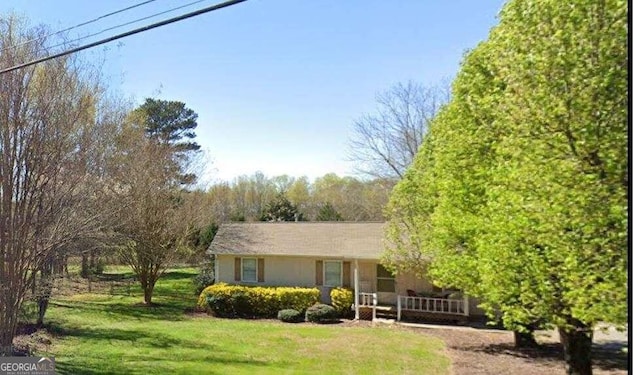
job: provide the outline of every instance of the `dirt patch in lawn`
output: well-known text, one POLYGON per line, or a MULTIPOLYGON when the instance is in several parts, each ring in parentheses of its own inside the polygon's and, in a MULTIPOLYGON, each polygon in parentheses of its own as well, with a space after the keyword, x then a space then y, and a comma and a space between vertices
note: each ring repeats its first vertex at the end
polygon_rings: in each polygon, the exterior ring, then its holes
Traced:
POLYGON ((32 355, 35 353, 48 352, 53 340, 53 335, 43 328, 40 328, 33 324, 23 324, 18 327, 17 334, 13 341, 13 345, 15 351, 13 355, 20 356, 27 356, 32 355))
MULTIPOLYGON (((442 339, 447 345, 446 351, 452 362, 452 369, 454 374, 476 375, 501 374, 561 375, 565 374, 562 352, 562 348, 559 343, 546 339, 541 341, 542 345, 537 349, 516 349, 513 344, 513 336, 512 332, 500 331, 490 332, 482 330, 459 330, 431 328, 427 329, 418 328, 414 330, 442 339)), ((594 344, 594 374, 611 375, 627 374, 627 354, 616 348, 612 348, 602 345, 594 344)))

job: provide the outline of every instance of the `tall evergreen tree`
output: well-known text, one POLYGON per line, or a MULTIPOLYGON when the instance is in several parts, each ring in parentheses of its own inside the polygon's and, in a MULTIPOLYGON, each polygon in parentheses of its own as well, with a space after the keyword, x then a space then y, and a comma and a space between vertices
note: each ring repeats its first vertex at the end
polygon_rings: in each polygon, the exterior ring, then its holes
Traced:
POLYGON ((342 216, 329 202, 325 202, 320 209, 316 218, 317 221, 342 221, 344 220, 342 216))
POLYGON ((179 101, 169 101, 157 99, 147 98, 144 103, 137 108, 133 113, 132 118, 142 122, 146 134, 149 138, 157 141, 161 144, 170 146, 173 150, 175 167, 183 172, 180 175, 180 179, 183 184, 190 184, 195 182, 196 178, 195 174, 186 170, 191 160, 198 152, 201 146, 192 140, 196 137, 195 131, 198 115, 184 103, 179 101))
POLYGON ((280 193, 273 201, 269 202, 261 217, 260 221, 270 221, 274 222, 285 221, 294 221, 303 220, 302 215, 299 214, 297 207, 288 200, 284 193, 280 193))

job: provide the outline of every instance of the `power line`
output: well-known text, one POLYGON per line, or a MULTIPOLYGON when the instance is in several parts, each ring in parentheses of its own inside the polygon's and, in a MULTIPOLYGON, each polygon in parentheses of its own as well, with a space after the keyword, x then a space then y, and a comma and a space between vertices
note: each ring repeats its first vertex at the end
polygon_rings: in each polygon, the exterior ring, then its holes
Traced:
POLYGON ((153 2, 158 0, 146 0, 128 7, 117 10, 103 15, 91 20, 83 22, 78 24, 43 36, 28 40, 1 50, 0 53, 17 48, 17 47, 33 42, 41 40, 84 26, 98 21, 105 18, 127 11, 146 4, 153 2))
POLYGON ((48 46, 47 48, 54 48, 72 43, 102 34, 106 32, 136 23, 142 21, 162 15, 168 13, 199 3, 206 1, 207 0, 198 0, 187 4, 169 9, 169 10, 164 11, 140 18, 121 24, 101 30, 101 31, 94 33, 65 42, 57 44, 52 46, 48 46))
POLYGON ((107 38, 52 55, 42 58, 34 60, 1 70, 0 71, 0 75, 22 68, 74 53, 113 41, 129 36, 156 28, 169 24, 193 17, 206 13, 234 5, 247 1, 248 0, 231 0, 220 3, 195 11, 178 16, 146 26, 139 28, 107 38))

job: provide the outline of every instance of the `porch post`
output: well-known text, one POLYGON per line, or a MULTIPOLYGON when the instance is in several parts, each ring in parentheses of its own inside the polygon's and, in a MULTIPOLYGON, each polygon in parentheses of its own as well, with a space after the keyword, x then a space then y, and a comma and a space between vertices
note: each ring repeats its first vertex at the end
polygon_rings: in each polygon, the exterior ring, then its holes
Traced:
POLYGON ((355 308, 355 320, 359 320, 359 278, 358 265, 358 261, 356 258, 355 260, 354 274, 354 278, 355 308))
POLYGON ((401 318, 401 296, 399 295, 397 295, 397 321, 400 322, 401 318))
POLYGON ((465 293, 464 298, 464 314, 465 316, 469 316, 469 302, 468 297, 465 293))
POLYGON ((377 292, 375 293, 373 293, 373 299, 372 316, 372 321, 375 321, 377 316, 376 312, 377 304, 377 292))
POLYGON ((220 282, 219 277, 219 268, 218 255, 216 254, 214 254, 214 283, 218 283, 220 282))

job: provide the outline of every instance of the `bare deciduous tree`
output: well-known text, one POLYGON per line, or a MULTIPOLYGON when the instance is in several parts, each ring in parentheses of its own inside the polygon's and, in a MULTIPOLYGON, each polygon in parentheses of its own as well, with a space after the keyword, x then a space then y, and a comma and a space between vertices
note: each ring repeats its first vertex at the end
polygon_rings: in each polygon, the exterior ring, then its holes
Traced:
POLYGON ((354 122, 352 136, 349 143, 350 150, 349 159, 355 163, 357 172, 373 177, 384 179, 400 179, 412 161, 422 143, 430 122, 434 117, 441 106, 449 101, 449 84, 445 81, 440 84, 428 87, 413 81, 409 81, 405 83, 398 83, 386 91, 377 95, 376 100, 378 106, 376 112, 362 116, 354 122))
MULTIPOLYGON (((4 74, 0 78, 0 354, 12 354, 12 338, 16 332, 18 314, 26 294, 38 271, 49 273, 47 265, 55 251, 84 236, 90 236, 99 231, 98 210, 82 209, 90 206, 87 201, 97 196, 93 187, 95 180, 86 167, 95 137, 91 134, 95 124, 96 103, 100 100, 97 81, 92 69, 72 57, 50 61, 4 74)), ((0 66, 4 67, 43 56, 49 53, 45 46, 47 31, 43 28, 28 28, 26 23, 14 17, 0 18, 0 66)))
POLYGON ((123 244, 120 248, 120 258, 133 269, 144 292, 144 303, 150 306, 156 283, 169 266, 184 256, 187 249, 186 243, 193 229, 199 227, 201 219, 196 206, 188 204, 188 193, 180 189, 182 185, 179 177, 184 170, 176 170, 173 160, 174 149, 169 145, 161 143, 145 136, 144 129, 131 124, 122 133, 118 142, 118 152, 113 161, 112 170, 114 195, 118 197, 117 202, 121 225, 117 229, 123 244))

